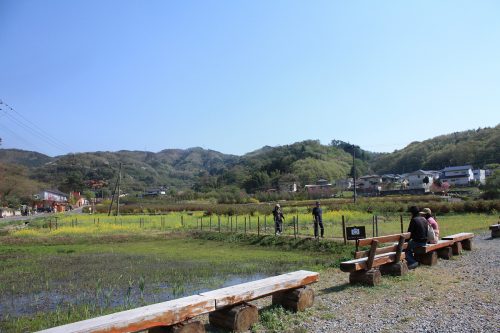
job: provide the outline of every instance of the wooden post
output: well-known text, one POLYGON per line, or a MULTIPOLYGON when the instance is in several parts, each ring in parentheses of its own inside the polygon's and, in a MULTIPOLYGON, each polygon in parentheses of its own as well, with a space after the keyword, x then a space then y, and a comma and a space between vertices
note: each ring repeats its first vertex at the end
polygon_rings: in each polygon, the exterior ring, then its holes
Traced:
POLYGON ((376 214, 375 218, 376 228, 376 234, 377 238, 379 236, 378 227, 378 217, 376 214))
POLYGON ((220 215, 218 215, 218 226, 219 234, 221 231, 221 226, 220 215))
POLYGON ((209 220, 209 229, 211 232, 212 228, 212 215, 210 215, 209 220))
POLYGON ((376 217, 372 216, 372 237, 376 237, 375 234, 375 218, 376 217))
POLYGON ((230 220, 230 230, 232 233, 233 229, 233 219, 231 215, 230 220))
POLYGON ((296 229, 296 217, 294 215, 293 219, 294 235, 295 240, 297 238, 296 229))
POLYGON ((267 232, 267 215, 265 215, 264 218, 264 230, 266 234, 267 232))
POLYGON ((258 226, 258 231, 257 229, 258 233, 258 236, 260 236, 260 216, 258 216, 258 222, 257 220, 258 224, 257 222, 258 226))
POLYGON ((303 311, 308 308, 312 306, 314 302, 314 290, 308 286, 295 289, 281 292, 274 293, 272 296, 272 305, 280 305, 287 309, 295 312, 299 311, 303 311))
POLYGON ((401 260, 400 259, 403 247, 405 241, 405 237, 402 235, 401 235, 398 242, 398 246, 396 252, 396 257, 394 262, 397 263, 401 260))
POLYGON ((244 223, 244 232, 246 235, 247 227, 247 220, 245 216, 244 223))
POLYGON ((238 215, 236 215, 235 220, 235 224, 236 234, 238 231, 238 215))
POLYGON ((344 243, 346 246, 347 242, 346 232, 345 225, 345 218, 343 214, 342 216, 342 227, 343 235, 344 243))
POLYGON ((181 226, 184 227, 183 215, 181 215, 181 226))
POLYGON ((251 230, 251 217, 249 214, 248 221, 248 229, 251 230))
POLYGON ((50 219, 49 222, 49 231, 53 230, 52 229, 52 219, 50 219))
POLYGON ((209 313, 209 321, 211 325, 232 331, 239 332, 245 332, 249 330, 252 325, 258 322, 259 318, 258 310, 256 306, 246 303, 241 304, 233 307, 224 308, 220 310, 214 311, 209 313))
POLYGON ((370 251, 370 253, 368 257, 366 265, 367 265, 367 270, 371 270, 372 268, 375 255, 378 244, 378 242, 377 240, 373 240, 371 244, 370 251))
POLYGON ((203 217, 200 217, 200 229, 202 232, 203 228, 203 217))
POLYGON ((403 217, 404 216, 400 215, 400 219, 401 233, 403 233, 404 232, 403 227, 403 217))

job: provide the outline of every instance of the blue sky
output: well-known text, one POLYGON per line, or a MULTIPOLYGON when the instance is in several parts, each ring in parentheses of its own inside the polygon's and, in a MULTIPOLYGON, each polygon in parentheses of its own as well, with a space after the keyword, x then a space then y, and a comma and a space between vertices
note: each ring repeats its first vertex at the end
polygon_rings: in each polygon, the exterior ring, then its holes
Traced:
POLYGON ((394 151, 410 143, 457 131, 497 125, 500 121, 500 1, 106 1, 0 0, 0 100, 0 133, 3 148, 34 150, 53 156, 71 152, 133 150, 159 151, 168 148, 204 147, 225 153, 241 155, 266 145, 275 146, 308 139, 318 139, 325 144, 334 139, 349 141, 371 151, 394 151))

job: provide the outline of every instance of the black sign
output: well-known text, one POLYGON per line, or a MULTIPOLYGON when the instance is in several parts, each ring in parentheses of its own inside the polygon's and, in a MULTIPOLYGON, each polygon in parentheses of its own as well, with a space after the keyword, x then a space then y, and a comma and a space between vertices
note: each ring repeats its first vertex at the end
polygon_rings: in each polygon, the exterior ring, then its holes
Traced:
POLYGON ((354 227, 346 227, 347 240, 356 240, 366 238, 365 226, 356 226, 354 227))

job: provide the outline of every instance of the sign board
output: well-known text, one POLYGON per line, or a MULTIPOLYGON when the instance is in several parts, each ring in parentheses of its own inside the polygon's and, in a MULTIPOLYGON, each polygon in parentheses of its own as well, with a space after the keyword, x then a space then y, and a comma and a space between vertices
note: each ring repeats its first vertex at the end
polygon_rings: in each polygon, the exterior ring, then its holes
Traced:
POLYGON ((366 238, 365 226, 356 226, 354 227, 348 227, 346 228, 347 240, 356 240, 366 238))

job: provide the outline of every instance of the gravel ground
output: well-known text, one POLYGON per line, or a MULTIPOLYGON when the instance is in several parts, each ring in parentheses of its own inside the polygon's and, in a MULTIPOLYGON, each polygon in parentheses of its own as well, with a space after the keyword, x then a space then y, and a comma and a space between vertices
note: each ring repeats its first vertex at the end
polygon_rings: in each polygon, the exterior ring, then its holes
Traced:
POLYGON ((472 252, 464 251, 463 255, 454 257, 450 260, 439 260, 436 266, 421 266, 402 277, 382 277, 383 285, 375 287, 358 287, 348 285, 348 274, 335 269, 327 270, 321 273, 321 281, 314 285, 316 296, 315 306, 310 310, 310 319, 290 331, 305 332, 392 332, 396 331, 413 332, 500 332, 500 239, 491 239, 489 233, 474 237, 472 252))

